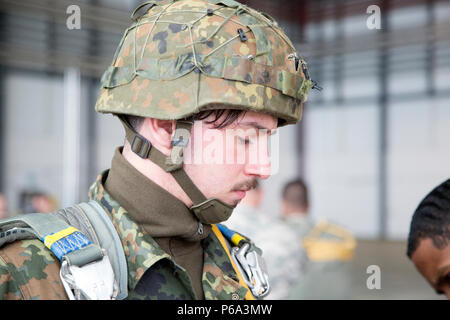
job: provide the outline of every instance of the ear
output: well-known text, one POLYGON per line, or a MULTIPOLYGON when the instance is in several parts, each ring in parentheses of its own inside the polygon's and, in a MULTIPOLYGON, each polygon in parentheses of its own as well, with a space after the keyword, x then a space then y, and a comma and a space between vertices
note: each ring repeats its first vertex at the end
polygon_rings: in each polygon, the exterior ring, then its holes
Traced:
POLYGON ((162 120, 151 118, 145 118, 144 122, 140 129, 142 135, 147 138, 154 147, 166 155, 170 155, 171 145, 171 139, 172 135, 175 131, 176 127, 176 122, 173 120, 162 120))

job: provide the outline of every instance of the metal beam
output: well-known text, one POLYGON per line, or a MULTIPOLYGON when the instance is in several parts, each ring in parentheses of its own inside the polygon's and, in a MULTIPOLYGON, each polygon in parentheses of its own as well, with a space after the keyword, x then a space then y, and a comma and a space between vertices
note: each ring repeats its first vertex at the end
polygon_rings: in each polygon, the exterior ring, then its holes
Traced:
MULTIPOLYGON (((87 179, 88 186, 80 186, 81 188, 88 187, 92 183, 93 183, 98 173, 97 171, 98 143, 99 140, 97 134, 97 115, 94 108, 97 99, 98 89, 100 86, 100 82, 98 77, 89 77, 85 79, 88 83, 87 111, 85 109, 86 121, 84 125, 87 133, 86 135, 83 147, 86 154, 87 162, 86 172, 84 172, 85 179, 87 179)), ((89 30, 89 38, 88 55, 93 56, 99 56, 100 54, 98 47, 99 40, 101 36, 101 33, 97 27, 97 24, 93 24, 89 30)), ((91 4, 94 6, 98 6, 98 0, 91 0, 91 4)), ((81 189, 80 192, 85 192, 86 190, 81 189)), ((137 1, 135 1, 137 6, 137 1)))
MULTIPOLYGON (((388 144, 388 86, 387 88, 388 79, 389 47, 384 45, 380 48, 379 55, 379 79, 380 93, 378 102, 379 106, 379 158, 378 163, 379 185, 378 183, 379 208, 378 212, 379 216, 379 239, 386 239, 387 233, 388 205, 388 164, 387 160, 388 144)), ((380 7, 381 11, 382 27, 380 34, 383 43, 388 43, 384 40, 389 36, 389 20, 390 0, 383 0, 380 7)))
MULTIPOLYGON (((336 87, 336 102, 339 106, 343 104, 344 96, 343 92, 344 64, 343 54, 341 50, 337 50, 334 55, 334 59, 335 67, 333 71, 334 75, 334 84, 336 87)), ((343 19, 343 12, 342 7, 339 3, 339 1, 335 1, 334 13, 335 25, 336 25, 335 32, 335 41, 338 43, 343 43, 345 38, 342 21, 343 19)))
MULTIPOLYGON (((0 193, 3 193, 5 188, 4 186, 5 168, 5 146, 6 128, 5 130, 6 124, 6 119, 5 92, 4 80, 5 76, 5 67, 0 64, 0 193)), ((0 21, 2 21, 2 18, 0 14, 0 21)))
POLYGON ((80 156, 80 81, 81 78, 79 69, 73 68, 67 68, 64 77, 64 110, 63 155, 63 186, 62 199, 61 203, 62 207, 66 207, 78 202, 79 198, 80 156))
POLYGON ((425 72, 427 80, 427 94, 431 96, 435 96, 436 86, 435 82, 436 58, 435 52, 436 50, 434 38, 435 34, 435 13, 434 15, 435 0, 427 0, 426 6, 427 14, 427 27, 430 31, 432 33, 431 36, 427 38, 426 47, 426 72, 425 72))
MULTIPOLYGON (((5 118, 6 114, 5 97, 5 91, 6 89, 4 85, 5 73, 6 67, 0 63, 0 192, 5 192, 4 188, 5 166, 5 146, 6 122, 5 118)), ((0 30, 5 30, 5 26, 6 22, 5 15, 4 13, 0 12, 0 30)), ((0 43, 6 35, 4 33, 0 33, 0 43)))

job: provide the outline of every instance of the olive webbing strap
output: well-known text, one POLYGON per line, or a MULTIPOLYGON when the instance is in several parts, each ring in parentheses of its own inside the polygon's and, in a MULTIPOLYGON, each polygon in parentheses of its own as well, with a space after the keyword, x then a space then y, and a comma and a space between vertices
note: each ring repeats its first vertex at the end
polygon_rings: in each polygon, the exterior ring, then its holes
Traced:
POLYGON ((181 168, 181 169, 174 171, 171 172, 172 175, 178 183, 182 188, 185 193, 186 193, 193 203, 195 205, 205 202, 207 199, 203 194, 195 185, 187 174, 184 169, 181 168))
POLYGON ((192 126, 192 122, 176 120, 177 126, 172 141, 172 152, 170 156, 165 155, 157 149, 151 146, 151 143, 144 137, 135 131, 123 117, 118 116, 125 129, 126 139, 130 144, 132 151, 142 158, 144 159, 148 159, 163 169, 171 174, 183 190, 188 196, 194 204, 199 204, 205 202, 207 199, 199 189, 194 184, 183 168, 183 148, 188 144, 189 136, 183 134, 180 129, 185 130, 189 133, 192 126), (177 158, 174 163, 173 158, 177 158))

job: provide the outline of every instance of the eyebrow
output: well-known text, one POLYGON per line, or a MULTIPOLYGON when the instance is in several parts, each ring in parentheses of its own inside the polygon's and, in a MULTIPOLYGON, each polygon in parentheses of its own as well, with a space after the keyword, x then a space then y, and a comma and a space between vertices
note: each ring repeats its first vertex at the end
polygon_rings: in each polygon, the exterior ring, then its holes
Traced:
POLYGON ((264 129, 270 132, 270 136, 271 135, 277 132, 277 129, 270 129, 264 126, 263 126, 257 122, 253 121, 241 121, 243 122, 238 122, 238 125, 248 126, 253 127, 259 129, 264 129))

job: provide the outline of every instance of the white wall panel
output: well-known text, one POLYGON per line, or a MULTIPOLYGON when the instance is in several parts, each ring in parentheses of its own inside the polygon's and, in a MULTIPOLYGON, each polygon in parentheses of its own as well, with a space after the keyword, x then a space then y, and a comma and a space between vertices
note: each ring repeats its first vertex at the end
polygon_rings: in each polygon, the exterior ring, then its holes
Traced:
POLYGON ((306 168, 307 181, 311 191, 311 213, 314 218, 326 218, 350 229, 355 235, 366 238, 375 238, 378 232, 377 169, 377 149, 378 145, 377 130, 377 108, 373 106, 359 106, 355 107, 328 107, 309 109, 305 117, 307 117, 306 150, 307 157, 306 168))
POLYGON ((63 88, 62 78, 17 72, 7 74, 5 82, 6 133, 4 156, 5 156, 5 186, 10 209, 13 213, 18 209, 19 194, 25 190, 40 191, 48 193, 57 199, 61 199, 62 182, 61 178, 62 174, 63 88))
POLYGON ((396 239, 403 239, 407 237, 411 217, 415 209, 423 197, 436 186, 450 177, 450 101, 443 99, 437 100, 423 100, 412 103, 397 103, 390 106, 389 111, 389 139, 390 143, 388 161, 389 174, 388 183, 388 237, 396 239))

